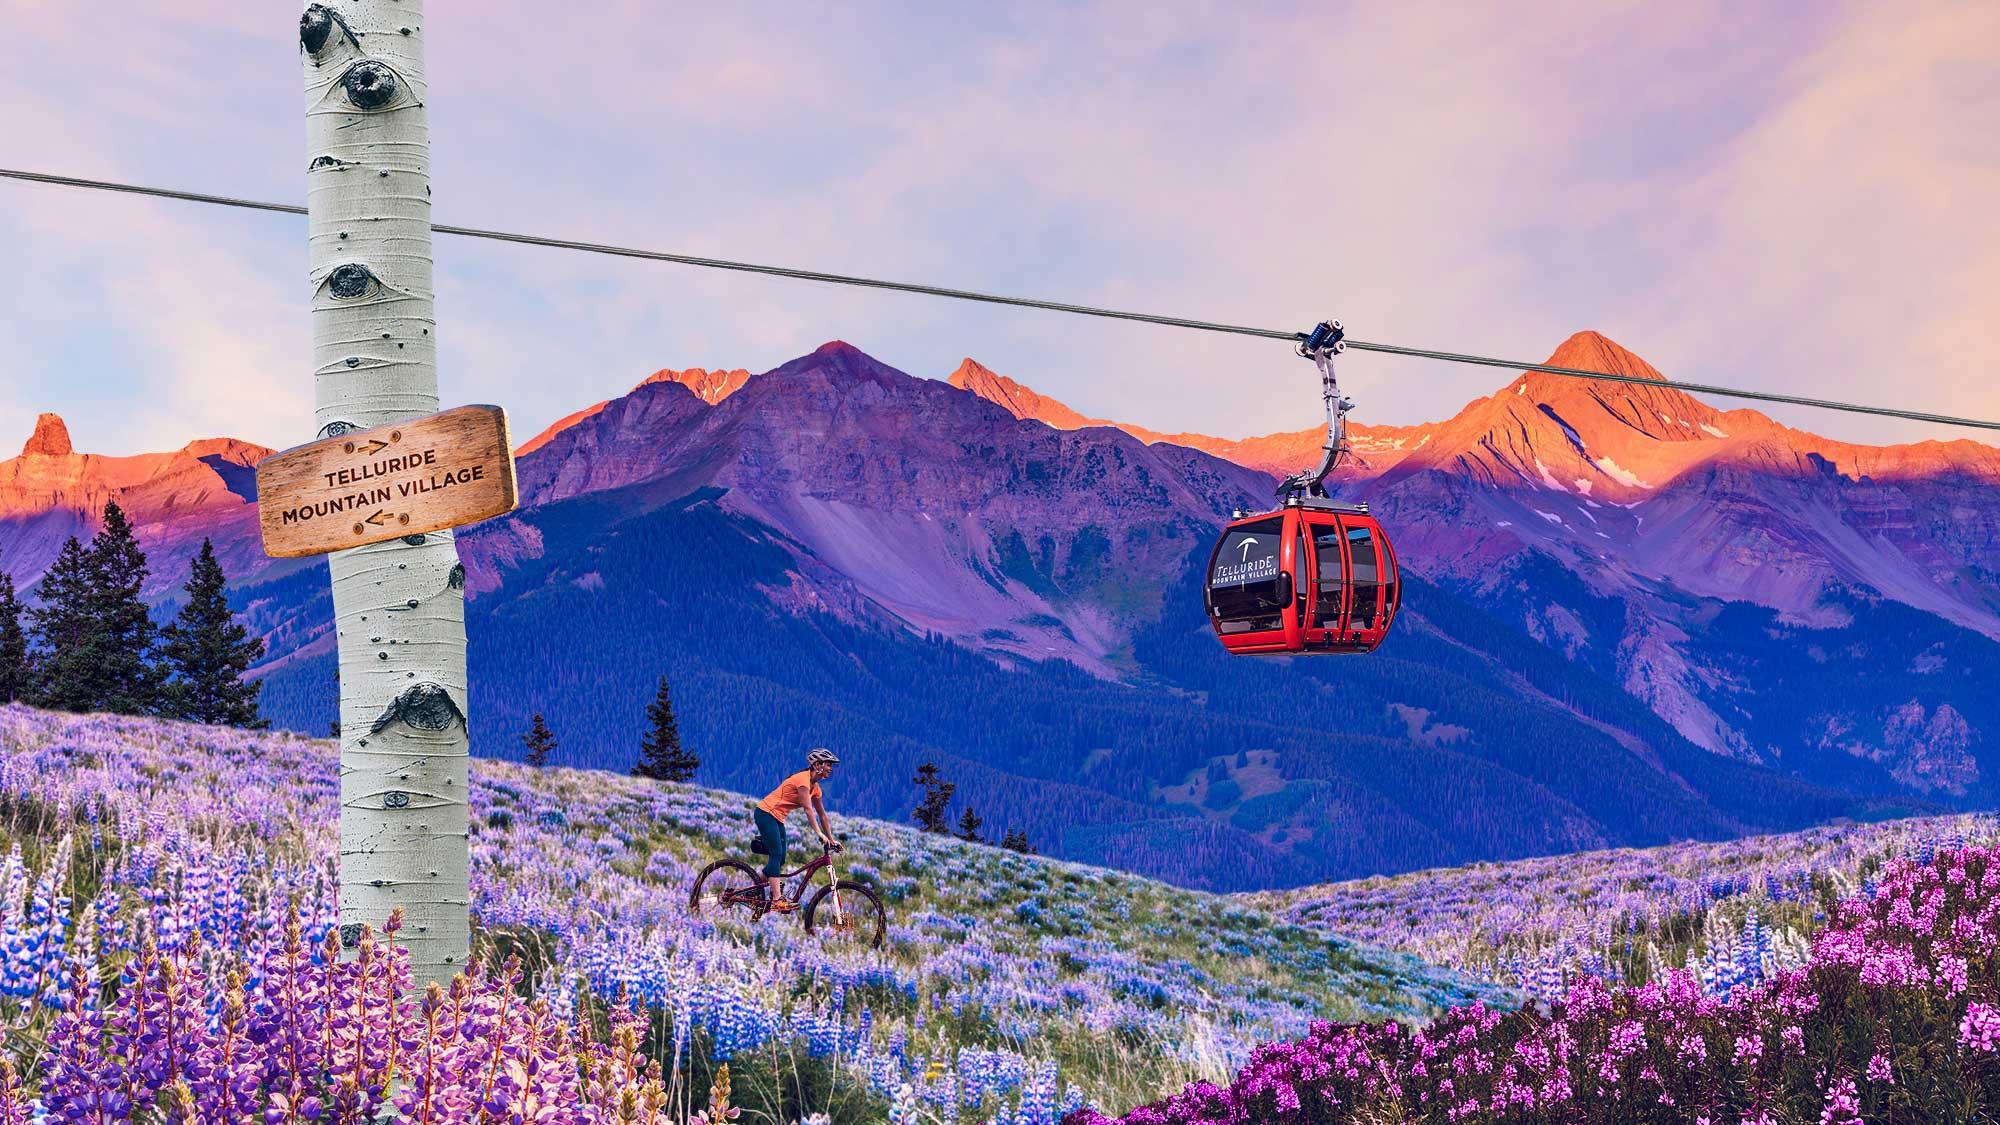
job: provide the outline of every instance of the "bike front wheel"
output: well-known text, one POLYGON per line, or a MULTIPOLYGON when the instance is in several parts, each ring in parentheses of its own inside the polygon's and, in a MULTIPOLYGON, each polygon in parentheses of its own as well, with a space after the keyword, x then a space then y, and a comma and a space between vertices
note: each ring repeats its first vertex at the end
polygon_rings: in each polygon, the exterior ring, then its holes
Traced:
POLYGON ((752 922, 763 911, 758 875, 749 865, 733 860, 719 860, 704 868, 694 882, 689 901, 689 914, 697 916, 715 918, 733 916, 752 922))
POLYGON ((857 948, 880 949, 886 937, 886 911, 876 893, 861 884, 843 880, 830 887, 822 886, 809 900, 805 913, 805 929, 826 941, 852 945, 857 948))

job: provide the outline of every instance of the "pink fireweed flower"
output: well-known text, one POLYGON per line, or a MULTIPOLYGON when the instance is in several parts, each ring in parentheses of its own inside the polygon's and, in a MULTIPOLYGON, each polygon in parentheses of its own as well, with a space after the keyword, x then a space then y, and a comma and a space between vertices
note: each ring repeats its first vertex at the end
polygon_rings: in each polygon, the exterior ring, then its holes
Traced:
POLYGON ((1970 1050, 1986 1054, 2000 1053, 2000 1008, 1980 1002, 1972 1002, 1960 1024, 1960 1042, 1970 1050))
POLYGON ((1936 982, 1944 987, 1948 995, 1956 997, 1967 989, 1968 964, 1965 958, 1949 954, 1940 957, 1934 971, 1936 982))
POLYGON ((1842 1076, 1827 1090, 1827 1097, 1821 1118, 1822 1125, 1863 1125, 1858 1115, 1860 1106, 1856 1091, 1856 1084, 1852 1077, 1842 1076))
POLYGON ((1781 1030, 1780 1038, 1786 1049, 1787 1053, 1795 1053, 1802 1054, 1804 1050, 1804 1032, 1798 1025, 1790 1025, 1781 1030))
POLYGON ((1608 1050, 1622 1059, 1644 1049, 1646 1045, 1646 1037, 1643 1024, 1635 1020, 1620 1023, 1612 1031, 1608 1050))

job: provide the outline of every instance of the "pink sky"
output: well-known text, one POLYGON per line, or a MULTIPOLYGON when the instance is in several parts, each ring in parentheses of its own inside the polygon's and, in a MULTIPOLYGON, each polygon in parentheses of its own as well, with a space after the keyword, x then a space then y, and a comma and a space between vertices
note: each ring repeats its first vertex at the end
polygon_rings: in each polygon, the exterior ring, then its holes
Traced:
MULTIPOLYGON (((1679 378, 2000 418, 1990 330, 2000 306, 2000 5, 1542 5, 1484 12, 1425 6, 1108 5, 978 11, 859 5, 809 10, 604 4, 590 14, 533 20, 521 4, 433 5, 428 19, 437 219, 1285 328, 1337 315, 1361 338, 1538 360, 1575 329, 1598 328, 1679 378)), ((943 377, 967 354, 1087 413, 1158 428, 1239 435, 1311 426, 1318 411, 1310 370, 1277 344, 440 238, 441 377, 447 402, 499 401, 522 435, 667 365, 766 368, 840 337, 913 374, 943 377)), ((81 449, 123 454, 222 433, 283 447, 310 429, 303 222, 0 182, 0 443, 24 439, 38 410, 63 412, 81 449)), ((131 8, 0 0, 0 102, 9 112, 0 165, 293 201, 303 196, 302 92, 291 11, 217 2, 131 8)), ((1438 418, 1506 381, 1505 373, 1352 353, 1343 371, 1364 422, 1438 418)), ((1978 436, 1975 432, 1774 409, 1788 423, 1861 442, 1978 436)))

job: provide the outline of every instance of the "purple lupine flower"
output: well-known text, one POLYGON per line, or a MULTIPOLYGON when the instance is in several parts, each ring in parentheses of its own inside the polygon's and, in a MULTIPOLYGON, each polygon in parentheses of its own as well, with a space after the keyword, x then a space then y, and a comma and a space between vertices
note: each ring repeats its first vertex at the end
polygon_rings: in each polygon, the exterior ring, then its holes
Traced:
MULTIPOLYGON (((363 926, 357 942, 357 955, 350 963, 333 962, 324 1044, 329 1108, 338 1120, 369 1121, 382 1104, 400 1045, 397 1038, 398 1009, 408 975, 407 951, 380 947, 371 928, 363 926)), ((387 936, 392 937, 401 924, 400 912, 390 919, 387 936)))
POLYGON ((11 1060, 0 1059, 0 1125, 30 1125, 34 1118, 31 1102, 23 1088, 18 1074, 11 1060))
POLYGON ((452 983, 450 998, 436 982, 429 983, 405 1042, 407 1071, 403 1085, 394 1098, 400 1118, 416 1125, 435 1125, 446 1120, 450 1109, 441 1096, 451 1064, 451 1048, 446 1039, 446 1029, 456 1026, 466 995, 466 977, 460 974, 452 983))
POLYGON ((70 986, 62 1009, 48 1034, 41 1096, 51 1125, 82 1125, 123 1120, 133 1109, 133 1101, 118 1080, 120 1065, 116 1057, 105 1049, 106 1018, 97 1008, 96 976, 83 965, 72 965, 70 986))
POLYGON ((316 1120, 321 1109, 315 1080, 323 1057, 321 1030, 324 1008, 325 975, 316 970, 304 942, 301 920, 293 910, 286 926, 284 941, 266 958, 263 978, 250 1004, 249 1039, 260 1048, 264 1067, 264 1084, 269 1093, 265 1121, 272 1124, 296 1125, 299 1121, 316 1120))
POLYGON ((214 1036, 188 1065, 188 1079, 182 1086, 202 1108, 207 1120, 218 1125, 253 1125, 262 1119, 259 1090, 263 1075, 263 1049, 250 1039, 246 996, 241 972, 230 972, 214 1036))

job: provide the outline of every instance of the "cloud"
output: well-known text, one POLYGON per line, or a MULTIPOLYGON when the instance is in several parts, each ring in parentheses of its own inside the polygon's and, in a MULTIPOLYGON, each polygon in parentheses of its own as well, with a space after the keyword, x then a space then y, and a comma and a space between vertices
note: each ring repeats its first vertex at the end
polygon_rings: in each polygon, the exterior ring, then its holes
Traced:
MULTIPOLYGON (((1934 8, 1864 9, 1789 70, 1787 97, 1746 131, 1690 186, 1700 208, 1683 221, 1683 253, 1660 303, 1659 329, 1683 341, 1691 359, 1714 354, 1747 384, 1780 386, 1798 393, 1993 418, 2000 415, 1989 339, 2000 287, 2000 113, 2000 7, 1966 5, 1934 8)), ((1847 422, 1841 429, 1870 440, 1966 436, 1913 423, 1847 422)), ((1794 409, 1785 420, 1803 427, 1829 429, 1824 416, 1794 409)))
MULTIPOLYGON (((438 220, 1287 328, 1338 315, 1361 338, 1538 360, 1575 329, 1599 328, 1680 378, 2000 415, 1980 330, 2000 287, 1992 224, 1968 223, 1996 198, 1994 8, 1600 6, 1497 12, 1378 6, 1345 10, 1107 4, 1057 9, 660 10, 630 3, 553 21, 520 4, 432 6, 427 18, 438 220)), ((1095 416, 1234 434, 1300 428, 1318 419, 1311 371, 1277 343, 439 238, 440 386, 447 401, 500 401, 524 435, 665 365, 767 368, 839 336, 917 374, 943 376, 967 353, 1095 416)), ((129 451, 218 425, 267 444, 289 444, 305 414, 304 238, 295 221, 241 216, 1 185, 28 202, 0 226, 56 291, 0 286, 48 316, 19 362, 23 396, 39 402, 76 394, 77 352, 50 341, 108 335, 80 352, 103 369, 128 356, 134 410, 107 412, 129 451), (173 293, 179 261, 206 275, 206 293, 173 293)), ((303 191, 298 65, 290 20, 211 2, 138 16, 42 6, 0 48, 0 102, 23 106, 22 163, 293 200, 303 191), (133 65, 80 88, 56 65, 113 39, 144 45, 133 65)), ((1439 418, 1503 381, 1497 372, 1350 352, 1343 374, 1366 422, 1439 418)), ((1790 423, 1860 440, 1962 435, 1830 416, 1780 413, 1790 423)))
MULTIPOLYGON (((8 182, 0 227, 13 267, 0 277, 0 308, 19 347, 8 349, 18 365, 4 430, 25 430, 38 410, 63 412, 85 451, 116 454, 172 448, 198 437, 228 434, 284 446, 310 430, 310 390, 304 305, 285 275, 295 260, 303 273, 303 226, 298 221, 8 182)), ((32 169, 257 194, 256 178, 241 179, 246 153, 272 153, 271 147, 229 112, 246 74, 236 58, 219 49, 229 29, 162 16, 161 25, 136 28, 118 12, 44 7, 24 14, 0 64, 0 103, 10 106, 9 162, 32 169), (103 50, 116 43, 122 62, 85 82, 57 61, 103 50)), ((302 163, 293 151, 282 162, 302 163)))
MULTIPOLYGON (((304 290, 268 268, 270 240, 259 232, 231 229, 211 217, 172 215, 165 204, 119 200, 111 208, 87 206, 94 200, 50 192, 15 210, 12 222, 29 261, 61 259, 66 293, 21 293, 13 309, 54 323, 55 339, 42 331, 15 352, 39 359, 15 378, 39 399, 36 408, 66 413, 88 452, 133 452, 175 447, 200 436, 240 435, 285 446, 310 437, 311 399, 308 321, 303 301, 293 297, 304 290)), ((17 282, 24 290, 49 283, 46 275, 17 282)))

